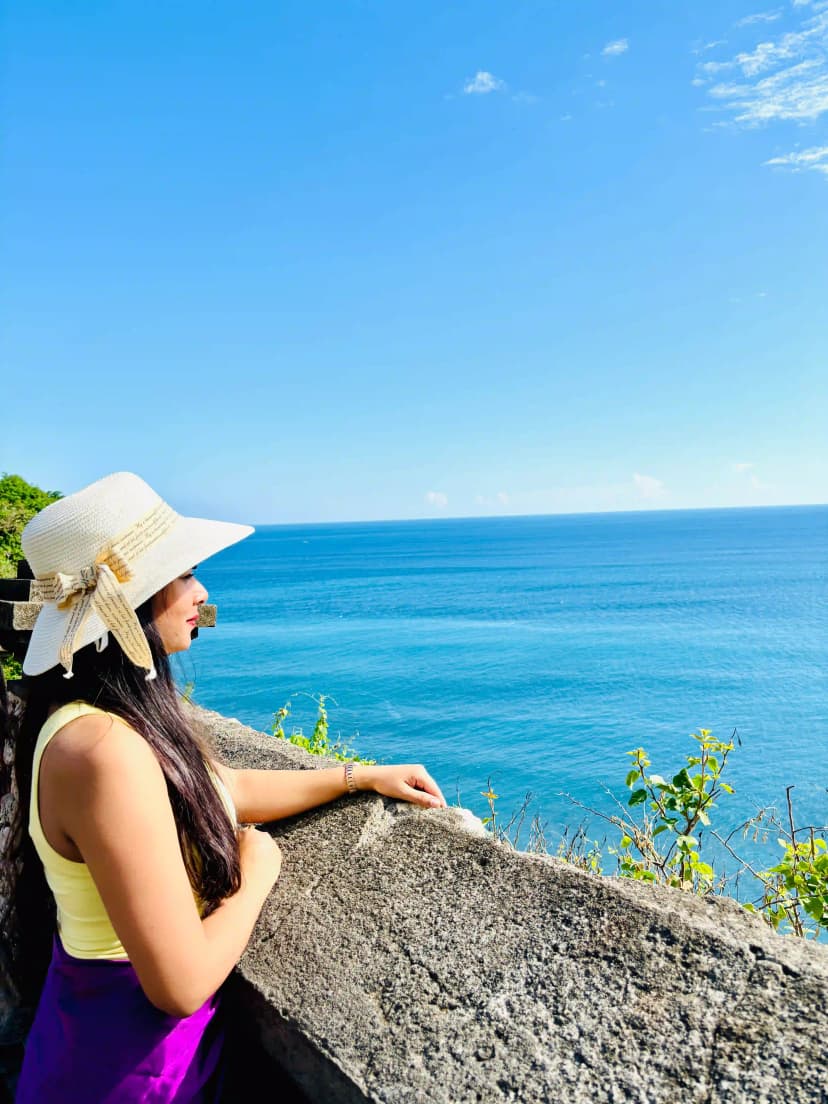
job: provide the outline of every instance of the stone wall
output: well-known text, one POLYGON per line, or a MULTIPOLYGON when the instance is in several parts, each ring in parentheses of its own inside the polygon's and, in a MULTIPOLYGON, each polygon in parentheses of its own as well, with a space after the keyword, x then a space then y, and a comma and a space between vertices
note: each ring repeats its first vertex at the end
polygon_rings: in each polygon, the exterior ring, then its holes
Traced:
MULTIPOLYGON (((473 820, 457 809, 425 811, 362 794, 272 827, 284 853, 283 871, 227 990, 236 1030, 288 1074, 312 1104, 505 1102, 687 1104, 815 1104, 828 1101, 828 949, 777 935, 730 900, 701 900, 670 890, 591 876, 558 860, 515 853, 485 837, 473 820)), ((236 766, 316 767, 328 764, 228 719, 201 711, 197 714, 226 760, 236 766)), ((282 1099, 277 1083, 260 1098, 282 1099)))

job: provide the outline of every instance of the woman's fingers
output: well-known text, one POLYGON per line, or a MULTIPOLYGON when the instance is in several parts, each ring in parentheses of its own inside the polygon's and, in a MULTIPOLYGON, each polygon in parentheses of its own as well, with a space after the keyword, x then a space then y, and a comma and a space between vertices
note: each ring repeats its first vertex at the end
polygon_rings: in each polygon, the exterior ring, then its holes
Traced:
MULTIPOLYGON (((424 791, 428 795, 437 798, 440 805, 446 805, 444 797, 439 787, 424 768, 418 766, 415 770, 414 780, 410 783, 416 792, 424 791)), ((431 802, 426 802, 426 804, 434 804, 431 802)))
POLYGON ((396 765, 373 768, 372 788, 377 792, 389 797, 401 799, 427 807, 441 807, 446 805, 442 792, 422 765, 396 765))
POLYGON ((406 772, 403 778, 402 787, 402 795, 407 800, 426 807, 438 807, 445 806, 446 802, 438 785, 423 767, 418 765, 413 767, 406 766, 400 769, 406 772))
POLYGON ((441 799, 423 790, 404 784, 400 794, 403 799, 411 803, 419 805, 428 808, 432 808, 441 807, 444 803, 441 799))

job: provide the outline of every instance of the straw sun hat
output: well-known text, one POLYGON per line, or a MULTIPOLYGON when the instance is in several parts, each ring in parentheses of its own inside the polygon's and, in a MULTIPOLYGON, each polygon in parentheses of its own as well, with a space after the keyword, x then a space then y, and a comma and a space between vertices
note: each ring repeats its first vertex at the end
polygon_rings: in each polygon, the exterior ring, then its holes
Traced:
POLYGON ((71 678, 73 653, 94 641, 105 648, 110 631, 133 662, 154 677, 155 670, 146 638, 134 610, 177 577, 209 557, 254 532, 251 526, 180 516, 138 476, 123 472, 112 474, 46 507, 29 522, 22 534, 22 548, 36 580, 35 591, 43 601, 23 663, 24 674, 38 675, 61 663, 71 678))

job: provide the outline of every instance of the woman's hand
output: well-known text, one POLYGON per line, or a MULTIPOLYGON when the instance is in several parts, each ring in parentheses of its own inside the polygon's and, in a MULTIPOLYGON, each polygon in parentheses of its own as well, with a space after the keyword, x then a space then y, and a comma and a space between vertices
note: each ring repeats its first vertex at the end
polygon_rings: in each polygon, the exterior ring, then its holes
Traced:
POLYGON ((427 807, 446 807, 446 802, 440 789, 422 765, 394 765, 384 766, 355 764, 353 776, 357 788, 361 790, 372 790, 384 796, 417 804, 427 807))
POLYGON ((257 886, 266 896, 279 877, 282 860, 281 850, 268 833, 251 826, 246 826, 238 831, 240 862, 243 879, 250 884, 257 886))

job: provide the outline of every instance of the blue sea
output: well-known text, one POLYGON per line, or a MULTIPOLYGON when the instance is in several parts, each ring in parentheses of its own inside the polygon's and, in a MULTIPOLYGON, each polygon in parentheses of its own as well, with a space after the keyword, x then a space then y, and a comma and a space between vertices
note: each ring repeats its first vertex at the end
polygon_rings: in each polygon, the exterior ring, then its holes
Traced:
POLYGON ((219 608, 217 628, 205 631, 177 664, 179 679, 194 682, 196 701, 267 731, 277 708, 291 701, 291 722, 309 731, 316 717, 315 695, 327 696, 331 728, 362 754, 383 761, 422 761, 447 794, 483 815, 489 779, 505 814, 530 791, 551 837, 583 816, 564 794, 607 812, 612 807, 607 789, 624 798, 625 751, 644 745, 658 774, 674 774, 693 747, 688 735, 703 726, 722 738, 739 733, 729 777, 737 792, 720 808, 719 823, 730 828, 765 804, 784 805, 784 788, 791 785, 798 822, 828 824, 828 506, 262 527, 255 535, 200 567, 199 574, 219 608))

